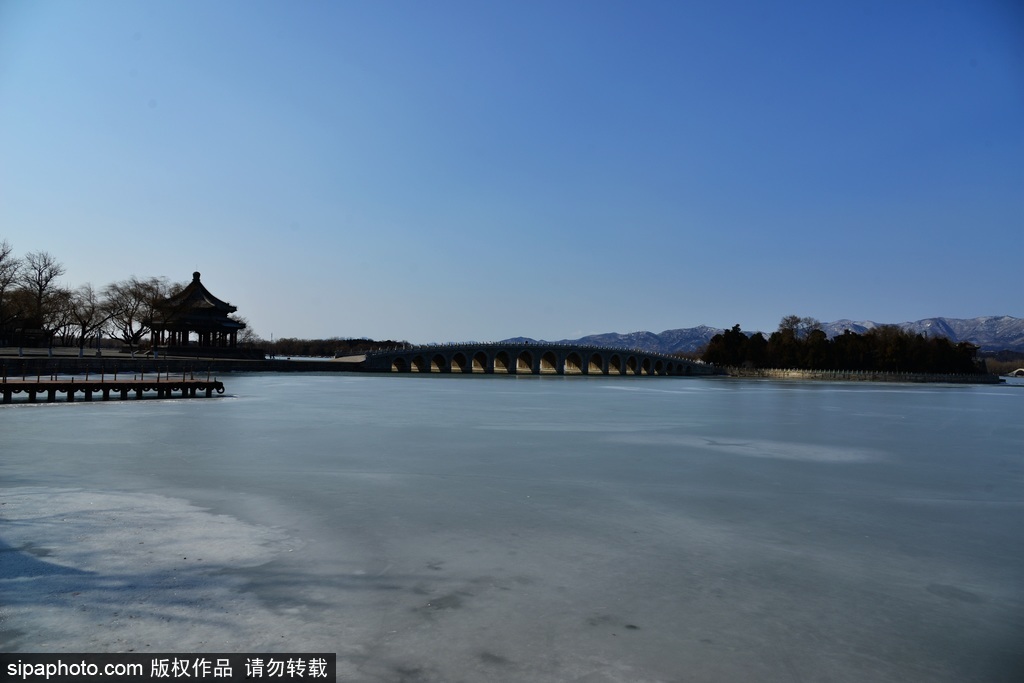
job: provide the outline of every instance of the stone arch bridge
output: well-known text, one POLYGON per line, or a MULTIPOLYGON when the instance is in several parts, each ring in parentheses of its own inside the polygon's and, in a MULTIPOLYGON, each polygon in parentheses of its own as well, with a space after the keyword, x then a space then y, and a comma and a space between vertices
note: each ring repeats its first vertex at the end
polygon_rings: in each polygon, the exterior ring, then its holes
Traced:
POLYGON ((668 355, 633 349, 542 343, 468 343, 424 346, 369 352, 360 369, 372 372, 456 374, 555 375, 654 376, 690 376, 719 374, 713 366, 668 355))

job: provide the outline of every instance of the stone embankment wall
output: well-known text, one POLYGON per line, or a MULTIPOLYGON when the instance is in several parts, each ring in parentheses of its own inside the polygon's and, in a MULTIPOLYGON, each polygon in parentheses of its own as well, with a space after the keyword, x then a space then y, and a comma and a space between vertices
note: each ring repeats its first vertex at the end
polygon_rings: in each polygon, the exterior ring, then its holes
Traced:
POLYGON ((0 371, 5 377, 14 378, 57 375, 79 375, 87 373, 91 375, 136 374, 169 374, 194 373, 197 377, 209 373, 250 372, 333 372, 358 370, 358 364, 335 361, 245 360, 194 358, 158 359, 105 356, 88 358, 64 357, 10 357, 0 358, 0 371))
POLYGON ((757 369, 730 367, 725 369, 728 376, 733 377, 796 380, 857 381, 885 382, 924 383, 991 384, 995 384, 1001 381, 998 376, 987 374, 945 374, 911 373, 864 371, 776 369, 757 369))

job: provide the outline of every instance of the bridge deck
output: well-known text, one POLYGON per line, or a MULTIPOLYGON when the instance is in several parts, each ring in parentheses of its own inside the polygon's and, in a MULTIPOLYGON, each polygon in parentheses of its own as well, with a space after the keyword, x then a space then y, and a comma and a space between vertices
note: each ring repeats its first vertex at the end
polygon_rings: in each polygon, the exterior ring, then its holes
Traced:
POLYGON ((691 376, 717 374, 719 370, 697 361, 664 354, 635 349, 553 343, 465 343, 408 347, 369 352, 359 370, 370 372, 447 374, 497 374, 639 376, 691 376))

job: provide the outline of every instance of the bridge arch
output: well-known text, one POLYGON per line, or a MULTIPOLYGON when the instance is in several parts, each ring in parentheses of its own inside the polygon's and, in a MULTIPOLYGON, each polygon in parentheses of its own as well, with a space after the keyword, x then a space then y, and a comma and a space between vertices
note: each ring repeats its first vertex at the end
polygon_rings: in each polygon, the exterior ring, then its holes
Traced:
POLYGON ((557 363, 557 358, 554 352, 549 350, 542 355, 540 361, 540 374, 557 374, 558 370, 557 363))
POLYGON ((412 359, 410 368, 410 372, 426 372, 427 367, 426 362, 423 356, 417 355, 412 359))
POLYGON ((524 350, 517 357, 515 373, 520 374, 529 374, 533 372, 533 355, 528 351, 524 350))
POLYGON ((583 361, 579 354, 574 351, 568 354, 565 359, 564 368, 563 373, 569 375, 576 375, 583 374, 583 361))
POLYGON ((435 373, 447 372, 449 370, 446 359, 440 354, 436 354, 431 358, 430 372, 435 373))
POLYGON ((408 365, 405 359, 401 357, 396 357, 393 361, 391 367, 391 372, 408 372, 408 365))
POLYGON ((452 357, 450 371, 453 372, 463 373, 467 372, 468 361, 466 356, 461 352, 457 352, 452 357))
POLYGON ((504 375, 511 375, 512 359, 509 355, 508 351, 500 351, 495 354, 495 372, 504 375))
POLYGON ((665 371, 663 361, 659 359, 655 361, 654 367, 654 371, 656 375, 664 375, 665 371))
POLYGON ((629 356, 626 361, 625 366, 625 375, 634 375, 638 374, 638 364, 637 360, 635 356, 629 356))
POLYGON ((509 355, 508 351, 500 351, 495 354, 495 373, 503 375, 511 375, 512 363, 512 359, 509 355))
POLYGON ((604 359, 600 354, 595 352, 596 353, 591 354, 588 364, 587 370, 587 374, 604 374, 604 359))
POLYGON ((488 370, 488 361, 487 356, 483 351, 479 351, 473 356, 472 363, 472 373, 486 373, 488 370))
POLYGON ((612 375, 619 375, 623 374, 623 366, 621 358, 618 354, 613 354, 608 361, 608 367, 607 374, 612 375))
POLYGON ((641 366, 641 375, 650 375, 652 370, 651 366, 651 362, 650 358, 645 357, 642 361, 641 366))

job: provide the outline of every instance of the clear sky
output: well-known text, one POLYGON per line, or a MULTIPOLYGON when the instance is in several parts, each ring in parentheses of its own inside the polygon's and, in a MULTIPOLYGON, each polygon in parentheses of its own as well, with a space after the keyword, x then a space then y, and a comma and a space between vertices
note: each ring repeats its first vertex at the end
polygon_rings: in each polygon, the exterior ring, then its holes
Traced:
POLYGON ((152 276, 187 282, 196 269, 214 294, 233 303, 261 336, 398 338, 416 342, 498 339, 518 335, 550 339, 707 325, 772 331, 785 314, 897 322, 935 316, 1024 315, 1024 5, 1013 0, 804 2, 577 1, 283 2, 244 1, 96 2, 0 0, 0 234, 19 254, 48 250, 65 264, 67 286, 152 276))

